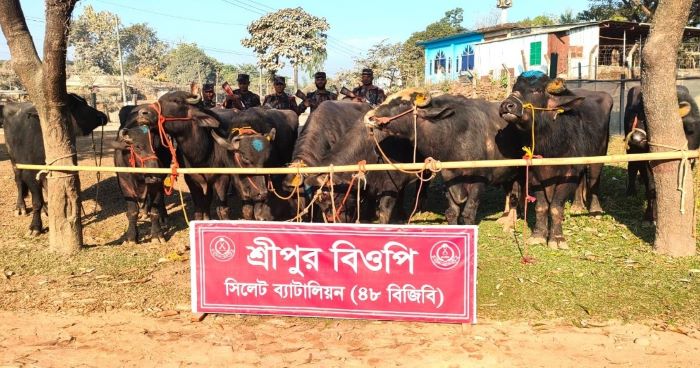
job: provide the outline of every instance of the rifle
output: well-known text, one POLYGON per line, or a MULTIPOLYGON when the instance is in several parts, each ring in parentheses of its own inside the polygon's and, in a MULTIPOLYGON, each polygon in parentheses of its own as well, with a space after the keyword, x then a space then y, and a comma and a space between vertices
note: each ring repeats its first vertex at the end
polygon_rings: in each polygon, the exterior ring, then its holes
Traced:
POLYGON ((296 90, 295 96, 301 99, 302 101, 302 103, 307 100, 307 96, 299 89, 296 90))
MULTIPOLYGON (((350 98, 355 99, 359 97, 351 91, 345 87, 343 86, 339 92, 343 95, 350 98)), ((360 97, 364 100, 362 101, 371 105, 369 106, 375 107, 375 105, 370 102, 366 97, 360 97)))

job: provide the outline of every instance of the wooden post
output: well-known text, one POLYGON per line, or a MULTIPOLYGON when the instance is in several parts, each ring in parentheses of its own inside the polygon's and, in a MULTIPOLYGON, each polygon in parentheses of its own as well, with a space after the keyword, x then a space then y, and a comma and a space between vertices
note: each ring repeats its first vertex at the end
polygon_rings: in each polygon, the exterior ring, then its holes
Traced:
POLYGON ((619 131, 620 135, 624 135, 624 131, 623 124, 624 120, 625 96, 625 88, 626 90, 625 81, 625 74, 620 74, 620 90, 619 101, 620 105, 619 112, 619 131))
POLYGON ((527 71, 528 69, 528 65, 527 60, 525 56, 525 51, 523 50, 521 50, 522 63, 523 67, 523 71, 527 71))

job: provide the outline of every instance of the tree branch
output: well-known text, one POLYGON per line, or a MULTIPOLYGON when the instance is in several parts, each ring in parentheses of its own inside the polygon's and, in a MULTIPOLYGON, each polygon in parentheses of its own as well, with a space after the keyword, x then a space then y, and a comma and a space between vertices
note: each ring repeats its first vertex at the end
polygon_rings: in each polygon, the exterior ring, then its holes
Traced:
POLYGON ((38 55, 32 38, 29 32, 23 12, 19 0, 7 0, 5 1, 0 1, 0 26, 8 43, 8 46, 10 50, 13 68, 27 90, 36 92, 40 91, 42 76, 41 61, 38 55))
POLYGON ((651 18, 652 16, 652 12, 643 4, 642 4, 640 0, 630 0, 631 2, 639 8, 640 8, 643 13, 648 17, 651 18))

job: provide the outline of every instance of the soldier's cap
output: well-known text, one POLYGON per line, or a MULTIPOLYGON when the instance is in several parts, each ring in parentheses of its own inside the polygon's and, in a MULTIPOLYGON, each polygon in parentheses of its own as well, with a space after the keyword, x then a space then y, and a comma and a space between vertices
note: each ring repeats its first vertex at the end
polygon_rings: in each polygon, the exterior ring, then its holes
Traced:
POLYGON ((273 80, 273 84, 278 85, 286 85, 286 82, 285 77, 277 76, 275 76, 273 80))
POLYGON ((373 76, 373 70, 370 68, 366 68, 362 69, 362 74, 363 75, 373 76))
POLYGON ((237 81, 237 82, 242 83, 250 83, 250 78, 248 74, 238 74, 237 81))
POLYGON ((325 80, 326 76, 326 73, 321 71, 314 73, 314 78, 324 78, 325 80))
POLYGON ((214 85, 209 83, 205 83, 207 84, 203 84, 202 90, 205 92, 212 91, 214 91, 214 85))

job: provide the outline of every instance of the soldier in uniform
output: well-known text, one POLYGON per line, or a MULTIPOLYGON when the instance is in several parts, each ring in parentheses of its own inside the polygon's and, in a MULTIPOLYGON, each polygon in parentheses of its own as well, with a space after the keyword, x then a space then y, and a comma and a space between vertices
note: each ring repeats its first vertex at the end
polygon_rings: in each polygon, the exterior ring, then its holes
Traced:
MULTIPOLYGON (((252 92, 248 89, 250 84, 250 78, 248 74, 239 74, 237 80, 239 88, 234 90, 233 89, 233 94, 239 99, 241 104, 243 105, 243 109, 248 109, 248 108, 261 106, 260 97, 256 94, 252 92)), ((231 98, 227 97, 227 99, 224 103, 224 108, 231 108, 237 105, 231 98)))
POLYGON ((299 106, 300 110, 299 111, 300 114, 304 112, 308 106, 310 108, 312 113, 318 106, 321 102, 329 100, 337 100, 337 94, 331 92, 326 90, 326 85, 327 81, 325 72, 318 72, 314 74, 315 82, 317 89, 316 91, 311 92, 306 95, 307 99, 303 101, 303 104, 299 106))
POLYGON ((299 109, 297 105, 294 97, 284 92, 286 86, 286 82, 284 77, 276 76, 273 81, 273 85, 275 93, 266 96, 262 105, 277 109, 286 109, 291 110, 299 114, 299 109))
POLYGON ((373 80, 373 70, 369 68, 362 69, 361 80, 362 84, 351 91, 357 96, 355 101, 360 102, 364 102, 365 98, 371 105, 378 105, 382 103, 386 98, 384 91, 378 87, 372 84, 373 80))
POLYGON ((214 85, 212 84, 204 84, 202 87, 202 103, 204 107, 208 108, 212 108, 216 107, 216 99, 215 101, 216 96, 214 90, 214 85))

